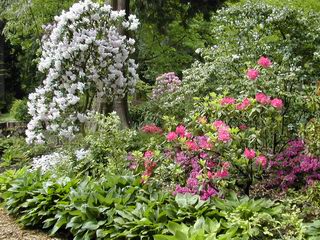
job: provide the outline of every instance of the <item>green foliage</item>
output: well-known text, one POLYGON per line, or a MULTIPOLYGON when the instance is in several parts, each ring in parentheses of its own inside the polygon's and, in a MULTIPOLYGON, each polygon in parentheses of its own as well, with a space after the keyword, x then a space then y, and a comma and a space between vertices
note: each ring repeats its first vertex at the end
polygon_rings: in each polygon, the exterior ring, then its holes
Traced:
POLYGON ((320 129, 320 119, 314 118, 315 119, 311 119, 306 125, 301 125, 300 133, 302 136, 302 137, 306 143, 308 150, 309 153, 314 155, 316 156, 320 156, 320 133, 319 135, 320 129))
POLYGON ((73 169, 80 172, 86 172, 94 176, 102 175, 107 172, 120 175, 128 171, 127 151, 131 144, 131 140, 135 134, 134 130, 126 129, 122 129, 119 117, 115 113, 111 113, 108 117, 97 114, 95 117, 93 127, 93 131, 84 138, 83 143, 89 151, 88 156, 81 160, 75 162, 76 165, 73 169))
POLYGON ((210 201, 201 201, 197 196, 187 195, 177 195, 175 199, 151 187, 142 187, 139 179, 111 175, 97 181, 89 178, 79 179, 71 179, 67 177, 55 177, 48 174, 42 175, 38 171, 30 172, 23 170, 14 177, 12 172, 1 174, 0 188, 8 190, 1 196, 8 211, 18 217, 21 224, 28 226, 36 226, 50 229, 51 234, 61 231, 70 232, 77 239, 138 239, 136 238, 152 239, 153 235, 157 235, 155 239, 169 239, 170 233, 176 236, 183 234, 189 236, 193 240, 195 235, 216 237, 220 239, 249 239, 249 237, 257 237, 261 239, 270 239, 270 236, 277 238, 277 231, 285 220, 280 214, 282 209, 280 205, 268 200, 254 200, 247 198, 237 198, 234 194, 224 199, 214 199, 210 201))
POLYGON ((6 168, 19 168, 28 164, 29 164, 33 157, 35 157, 44 154, 50 150, 50 146, 38 145, 29 145, 26 143, 24 138, 20 137, 11 137, 9 138, 0 138, 0 151, 1 155, 0 166, 6 168))
POLYGON ((0 19, 6 23, 3 32, 4 35, 8 41, 13 46, 12 50, 16 56, 17 62, 16 61, 17 68, 20 74, 19 79, 21 83, 22 90, 27 92, 32 91, 35 86, 37 86, 41 77, 37 72, 36 68, 37 62, 37 56, 39 55, 40 47, 40 42, 43 32, 42 26, 51 22, 54 16, 58 14, 60 11, 69 7, 77 1, 73 0, 60 1, 42 0, 35 0, 31 1, 19 0, 3 0, 0 5, 0 19))
MULTIPOLYGON (((253 0, 253 2, 262 2, 279 7, 288 7, 290 8, 302 10, 307 12, 309 11, 313 11, 320 12, 320 2, 316 0, 307 0, 303 1, 297 0, 288 0, 284 1, 280 0, 253 0)), ((240 4, 247 2, 247 0, 243 0, 239 2, 241 3, 240 4)))
POLYGON ((20 168, 22 169, 14 170, 8 170, 0 174, 0 200, 4 199, 3 198, 2 194, 3 194, 7 191, 10 186, 11 188, 12 181, 18 178, 19 178, 23 177, 26 173, 27 172, 27 168, 20 168))
POLYGON ((10 110, 10 115, 15 119, 19 121, 25 121, 25 122, 29 121, 31 117, 28 113, 27 99, 23 100, 16 100, 14 101, 10 110))

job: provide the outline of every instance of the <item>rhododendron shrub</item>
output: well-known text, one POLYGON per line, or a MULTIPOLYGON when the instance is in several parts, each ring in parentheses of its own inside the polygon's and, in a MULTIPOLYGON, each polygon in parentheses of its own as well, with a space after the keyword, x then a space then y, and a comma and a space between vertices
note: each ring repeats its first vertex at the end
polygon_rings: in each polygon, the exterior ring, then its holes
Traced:
POLYGON ((136 154, 131 160, 129 165, 142 174, 143 181, 146 185, 149 181, 156 182, 161 186, 171 188, 174 194, 181 193, 199 194, 203 200, 218 195, 222 196, 226 189, 237 188, 249 195, 250 187, 256 179, 261 178, 264 171, 267 167, 273 152, 272 144, 274 140, 272 132, 279 131, 281 124, 281 110, 278 106, 272 106, 271 101, 276 98, 265 95, 269 99, 268 103, 258 101, 254 98, 234 98, 227 96, 218 96, 214 93, 203 99, 198 99, 190 116, 183 123, 177 124, 171 118, 167 118, 164 131, 161 140, 148 145, 140 155, 136 154))
POLYGON ((130 15, 126 21, 125 16, 125 11, 112 11, 111 6, 94 3, 90 0, 85 0, 73 5, 67 12, 62 12, 61 16, 56 16, 53 24, 46 26, 47 33, 42 39, 42 54, 38 67, 39 71, 46 75, 41 86, 36 89, 34 93, 29 95, 29 112, 32 117, 26 132, 28 142, 43 143, 50 136, 71 139, 79 129, 79 125, 88 119, 88 113, 92 106, 93 99, 102 98, 112 100, 115 96, 122 97, 128 92, 132 92, 138 77, 136 71, 137 66, 130 56, 135 50, 134 46, 135 40, 121 33, 119 29, 130 32, 136 30, 139 22, 134 15, 130 15))
POLYGON ((293 141, 289 142, 287 148, 276 156, 273 161, 270 161, 269 166, 269 170, 273 176, 268 184, 272 187, 276 186, 283 189, 287 189, 291 187, 296 188, 300 188, 313 183, 315 181, 320 181, 320 157, 307 154, 305 144, 303 141, 298 139, 293 141))
POLYGON ((152 99, 157 99, 166 94, 169 94, 174 92, 178 90, 181 84, 181 81, 177 75, 173 72, 167 72, 169 73, 165 73, 157 77, 156 80, 155 85, 152 91, 152 99))

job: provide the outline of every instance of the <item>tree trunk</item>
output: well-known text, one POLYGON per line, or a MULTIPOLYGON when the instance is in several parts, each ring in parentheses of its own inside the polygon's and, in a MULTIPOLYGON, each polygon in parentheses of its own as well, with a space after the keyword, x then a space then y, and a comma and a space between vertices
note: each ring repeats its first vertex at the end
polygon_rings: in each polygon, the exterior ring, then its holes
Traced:
MULTIPOLYGON (((115 97, 113 104, 113 110, 116 112, 120 119, 122 126, 122 127, 127 128, 129 127, 129 119, 128 102, 127 95, 124 96, 126 97, 121 98, 115 97)), ((126 10, 126 14, 128 17, 129 13, 129 0, 112 0, 112 6, 114 10, 126 10)), ((123 30, 121 29, 118 30, 123 33, 123 30)))
MULTIPOLYGON (((5 58, 5 38, 2 33, 2 32, 4 25, 4 24, 1 20, 0 22, 0 101, 4 101, 5 99, 5 78, 7 70, 6 71, 5 58)), ((1 112, 1 108, 0 110, 1 112)))

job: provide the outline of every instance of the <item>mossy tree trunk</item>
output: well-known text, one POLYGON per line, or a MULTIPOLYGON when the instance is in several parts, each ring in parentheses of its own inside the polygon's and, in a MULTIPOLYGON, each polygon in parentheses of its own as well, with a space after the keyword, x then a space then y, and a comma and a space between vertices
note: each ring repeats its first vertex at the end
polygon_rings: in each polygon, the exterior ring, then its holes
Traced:
MULTIPOLYGON (((113 102, 113 109, 117 114, 120 118, 121 123, 124 128, 128 128, 129 126, 129 119, 128 100, 127 95, 126 95, 122 98, 120 98, 116 97, 113 102)), ((129 13, 129 0, 112 0, 111 6, 112 4, 113 9, 118 10, 126 10, 126 14, 128 17, 129 13)), ((119 29, 119 31, 124 31, 121 29, 119 29)))
POLYGON ((1 20, 0 23, 0 101, 4 101, 5 99, 5 77, 7 70, 6 71, 5 58, 5 38, 2 32, 4 25, 4 24, 1 20))

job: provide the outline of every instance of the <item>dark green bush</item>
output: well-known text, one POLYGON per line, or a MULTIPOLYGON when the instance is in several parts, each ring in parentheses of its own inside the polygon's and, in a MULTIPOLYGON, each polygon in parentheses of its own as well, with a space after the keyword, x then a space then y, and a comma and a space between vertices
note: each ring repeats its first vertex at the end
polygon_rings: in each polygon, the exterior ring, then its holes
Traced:
POLYGON ((10 115, 16 119, 16 120, 21 121, 25 121, 25 122, 29 121, 31 117, 28 113, 27 100, 15 100, 12 105, 11 109, 10 110, 10 115))

